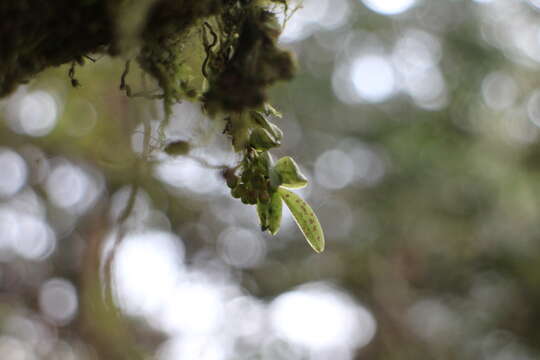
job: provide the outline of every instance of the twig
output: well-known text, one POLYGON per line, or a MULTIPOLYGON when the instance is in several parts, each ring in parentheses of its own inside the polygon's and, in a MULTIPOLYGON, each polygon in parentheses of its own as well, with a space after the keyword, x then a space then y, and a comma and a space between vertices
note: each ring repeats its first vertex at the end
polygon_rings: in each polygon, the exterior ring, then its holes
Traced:
POLYGON ((200 163, 205 167, 211 169, 222 170, 229 167, 226 165, 217 165, 209 163, 208 161, 200 157, 192 155, 184 155, 187 157, 200 163))
POLYGON ((303 8, 303 1, 302 1, 296 5, 288 15, 287 14, 288 9, 288 5, 285 1, 285 17, 283 23, 282 28, 285 28, 286 24, 299 9, 303 8))

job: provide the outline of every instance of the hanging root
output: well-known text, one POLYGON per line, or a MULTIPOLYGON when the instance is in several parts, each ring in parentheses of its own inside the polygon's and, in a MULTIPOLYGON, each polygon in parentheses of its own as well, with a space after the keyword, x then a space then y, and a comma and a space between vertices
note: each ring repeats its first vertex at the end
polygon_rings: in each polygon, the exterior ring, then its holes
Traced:
POLYGON ((207 65, 210 58, 212 54, 212 48, 217 44, 218 36, 214 31, 209 23, 205 21, 203 28, 203 40, 206 56, 203 62, 201 70, 204 77, 208 79, 207 65), (207 28, 212 38, 211 42, 208 42, 206 32, 207 28))
POLYGON ((72 87, 74 87, 75 88, 80 86, 81 85, 79 81, 75 78, 75 71, 76 61, 73 61, 68 72, 68 75, 70 79, 72 87))

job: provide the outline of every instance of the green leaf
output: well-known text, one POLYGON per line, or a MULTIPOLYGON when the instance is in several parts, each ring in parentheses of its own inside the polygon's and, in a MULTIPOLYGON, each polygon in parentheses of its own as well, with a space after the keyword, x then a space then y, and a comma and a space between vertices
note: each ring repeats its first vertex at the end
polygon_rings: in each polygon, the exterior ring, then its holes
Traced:
POLYGON ((276 191, 282 184, 281 176, 279 174, 274 168, 270 168, 272 169, 269 169, 269 178, 270 186, 271 190, 276 191))
POLYGON ((265 129, 270 132, 274 137, 276 140, 277 141, 281 142, 281 141, 283 137, 283 131, 276 125, 268 121, 268 128, 265 129))
POLYGON ((257 204, 256 209, 257 207, 257 212, 261 226, 261 231, 265 231, 269 229, 269 221, 270 217, 269 215, 270 203, 268 202, 260 202, 260 200, 257 204))
POLYGON ((260 151, 264 151, 269 149, 280 145, 280 140, 276 139, 270 132, 265 129, 261 128, 256 128, 252 130, 250 137, 250 145, 254 148, 260 151))
POLYGON ((289 188, 301 188, 305 187, 308 183, 307 179, 301 172, 298 166, 292 158, 287 156, 288 157, 283 157, 278 160, 274 168, 279 174, 281 178, 282 182, 282 186, 289 188))
POLYGON ((268 116, 272 115, 273 116, 280 118, 282 117, 282 114, 278 111, 271 105, 269 103, 265 103, 264 106, 264 113, 268 116))
POLYGON ((268 120, 265 115, 259 112, 253 111, 251 113, 251 117, 254 123, 254 125, 264 129, 270 133, 276 140, 276 141, 281 142, 283 136, 283 132, 279 127, 268 120))
POLYGON ((264 202, 260 201, 257 204, 257 211, 261 225, 261 230, 264 231, 268 230, 272 235, 276 235, 279 231, 281 222, 282 214, 282 201, 281 196, 278 192, 274 192, 268 202, 264 202))
POLYGON ((269 230, 272 235, 276 235, 280 229, 282 214, 282 200, 281 196, 279 192, 274 192, 271 197, 270 201, 269 214, 269 230))
POLYGON ((318 253, 323 252, 325 245, 325 243, 323 231, 318 219, 311 207, 300 197, 294 193, 282 187, 277 190, 279 191, 283 200, 291 212, 297 224, 311 247, 318 253))
POLYGON ((268 152, 262 152, 260 155, 260 160, 263 164, 265 169, 267 170, 271 168, 272 167, 274 162, 272 157, 270 153, 268 152))

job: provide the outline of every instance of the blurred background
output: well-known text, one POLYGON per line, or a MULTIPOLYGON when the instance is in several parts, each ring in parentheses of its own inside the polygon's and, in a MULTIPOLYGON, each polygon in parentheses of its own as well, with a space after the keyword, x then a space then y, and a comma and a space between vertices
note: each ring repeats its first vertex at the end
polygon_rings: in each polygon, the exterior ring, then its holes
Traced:
MULTIPOLYGON (((176 105, 167 138, 188 141, 192 149, 187 156, 171 157, 157 151, 142 170, 137 159, 143 148, 143 127, 153 128, 151 145, 163 114, 160 102, 125 96, 118 88, 123 62, 99 56, 74 70, 83 87, 71 88, 67 66, 49 70, 0 102, 0 358, 9 360, 142 359, 174 360, 291 359, 459 359, 524 360, 540 358, 540 142, 540 0, 306 0, 286 26, 280 42, 298 58, 299 72, 294 81, 273 88, 271 101, 285 116, 276 122, 285 131, 284 144, 273 155, 293 155, 310 179, 310 186, 299 191, 317 211, 326 234, 326 252, 317 255, 309 248, 286 209, 281 231, 275 238, 260 232, 255 209, 232 198, 217 167, 238 161, 222 131, 224 124, 205 118, 197 105, 186 102, 176 105), (128 207, 132 209, 122 227, 116 226, 128 207)), ((136 68, 127 76, 133 88, 143 88, 136 68)))

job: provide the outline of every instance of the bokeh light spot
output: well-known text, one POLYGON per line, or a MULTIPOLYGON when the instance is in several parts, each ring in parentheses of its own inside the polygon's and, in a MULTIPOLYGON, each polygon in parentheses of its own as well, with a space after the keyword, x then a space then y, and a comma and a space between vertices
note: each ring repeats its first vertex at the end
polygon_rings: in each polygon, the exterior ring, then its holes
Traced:
POLYGON ((426 340, 439 341, 451 341, 452 336, 456 335, 460 328, 456 314, 443 303, 434 299, 426 299, 416 302, 407 312, 406 317, 407 321, 415 333, 426 340))
POLYGON ((347 154, 340 150, 330 150, 325 152, 317 158, 315 165, 315 177, 318 183, 323 186, 330 189, 340 189, 348 185, 353 181, 355 173, 355 167, 353 161, 347 154))
POLYGON ((540 90, 535 90, 531 95, 527 103, 527 112, 529 119, 532 123, 538 127, 540 127, 540 90))
POLYGON ((47 92, 43 91, 36 91, 28 94, 22 98, 20 105, 19 114, 21 126, 24 132, 28 135, 37 137, 46 135, 53 129, 56 124, 58 113, 58 107, 53 96, 47 92))
POLYGON ((15 360, 24 360, 33 359, 29 348, 21 341, 13 337, 9 336, 0 336, 0 353, 4 359, 15 360))
POLYGON ((16 232, 16 236, 12 237, 12 241, 11 246, 16 254, 24 258, 31 260, 37 260, 44 259, 52 253, 56 246, 56 236, 48 224, 43 220, 32 215, 20 214, 16 214, 17 222, 12 224, 16 232))
POLYGON ((369 102, 381 102, 392 96, 395 90, 395 77, 393 67, 389 60, 385 57, 377 55, 365 55, 356 59, 352 64, 351 75, 354 86, 360 97, 369 102))
POLYGON ((309 284, 279 296, 270 304, 270 317, 272 325, 281 336, 294 343, 316 350, 329 350, 333 348, 354 348, 363 346, 370 342, 376 332, 376 324, 375 320, 369 311, 361 306, 354 304, 348 296, 337 290, 318 284, 309 284))
POLYGON ((39 90, 28 92, 26 87, 20 87, 9 99, 6 116, 7 115, 8 124, 14 132, 35 137, 40 137, 49 134, 54 128, 57 122, 59 111, 59 103, 53 94, 43 90, 39 90))
MULTIPOLYGON (((184 248, 179 238, 169 233, 158 231, 145 231, 145 232, 130 234, 125 237, 118 249, 115 257, 114 270, 114 276, 117 288, 116 289, 120 304, 127 312, 138 315, 150 315, 161 308, 167 298, 171 296, 181 273, 184 256, 184 248)), ((111 234, 110 241, 114 241, 115 233, 111 234)))
MULTIPOLYGON (((305 39, 320 30, 332 30, 337 28, 345 23, 349 14, 349 3, 345 0, 320 0, 298 1, 294 0, 288 2, 289 9, 293 9, 299 6, 294 15, 288 20, 279 40, 283 43, 294 43, 305 39)), ((283 22, 283 13, 278 12, 278 16, 281 17, 280 21, 283 22)))
POLYGON ((365 5, 370 9, 376 12, 386 15, 394 15, 405 12, 409 9, 415 4, 415 0, 362 0, 365 5))
POLYGON ((177 333, 201 335, 214 333, 219 329, 222 324, 223 318, 223 297, 218 286, 201 278, 196 278, 195 281, 187 280, 178 284, 165 305, 167 316, 162 318, 161 321, 165 329, 172 333, 177 333))
POLYGON ((495 72, 490 74, 482 81, 482 93, 484 101, 489 107, 495 110, 500 110, 508 108, 513 105, 516 100, 518 93, 518 89, 515 81, 510 75, 500 72, 495 72))
POLYGON ((266 247, 262 238, 257 234, 249 230, 235 227, 230 227, 221 233, 218 243, 219 251, 226 262, 231 265, 240 268, 249 268, 258 265, 264 258, 266 251, 266 247))
POLYGON ((102 190, 102 184, 81 167, 72 164, 67 162, 62 161, 54 167, 47 179, 46 186, 47 192, 52 203, 61 208, 72 210, 79 214, 83 213, 94 204, 102 190))
POLYGON ((47 281, 42 285, 39 296, 39 300, 40 308, 47 318, 60 325, 67 324, 76 314, 78 307, 78 300, 75 287, 68 281, 64 279, 56 278, 47 281))
POLYGON ((157 165, 155 169, 156 175, 162 181, 171 186, 178 188, 186 188, 190 191, 200 194, 206 194, 211 193, 217 189, 219 185, 218 178, 214 169, 210 169, 194 159, 188 158, 177 158, 165 161, 157 165))
POLYGON ((8 197, 13 195, 19 191, 25 184, 27 177, 27 167, 23 158, 18 154, 8 149, 0 148, 0 169, 2 169, 0 175, 0 197, 8 197))

